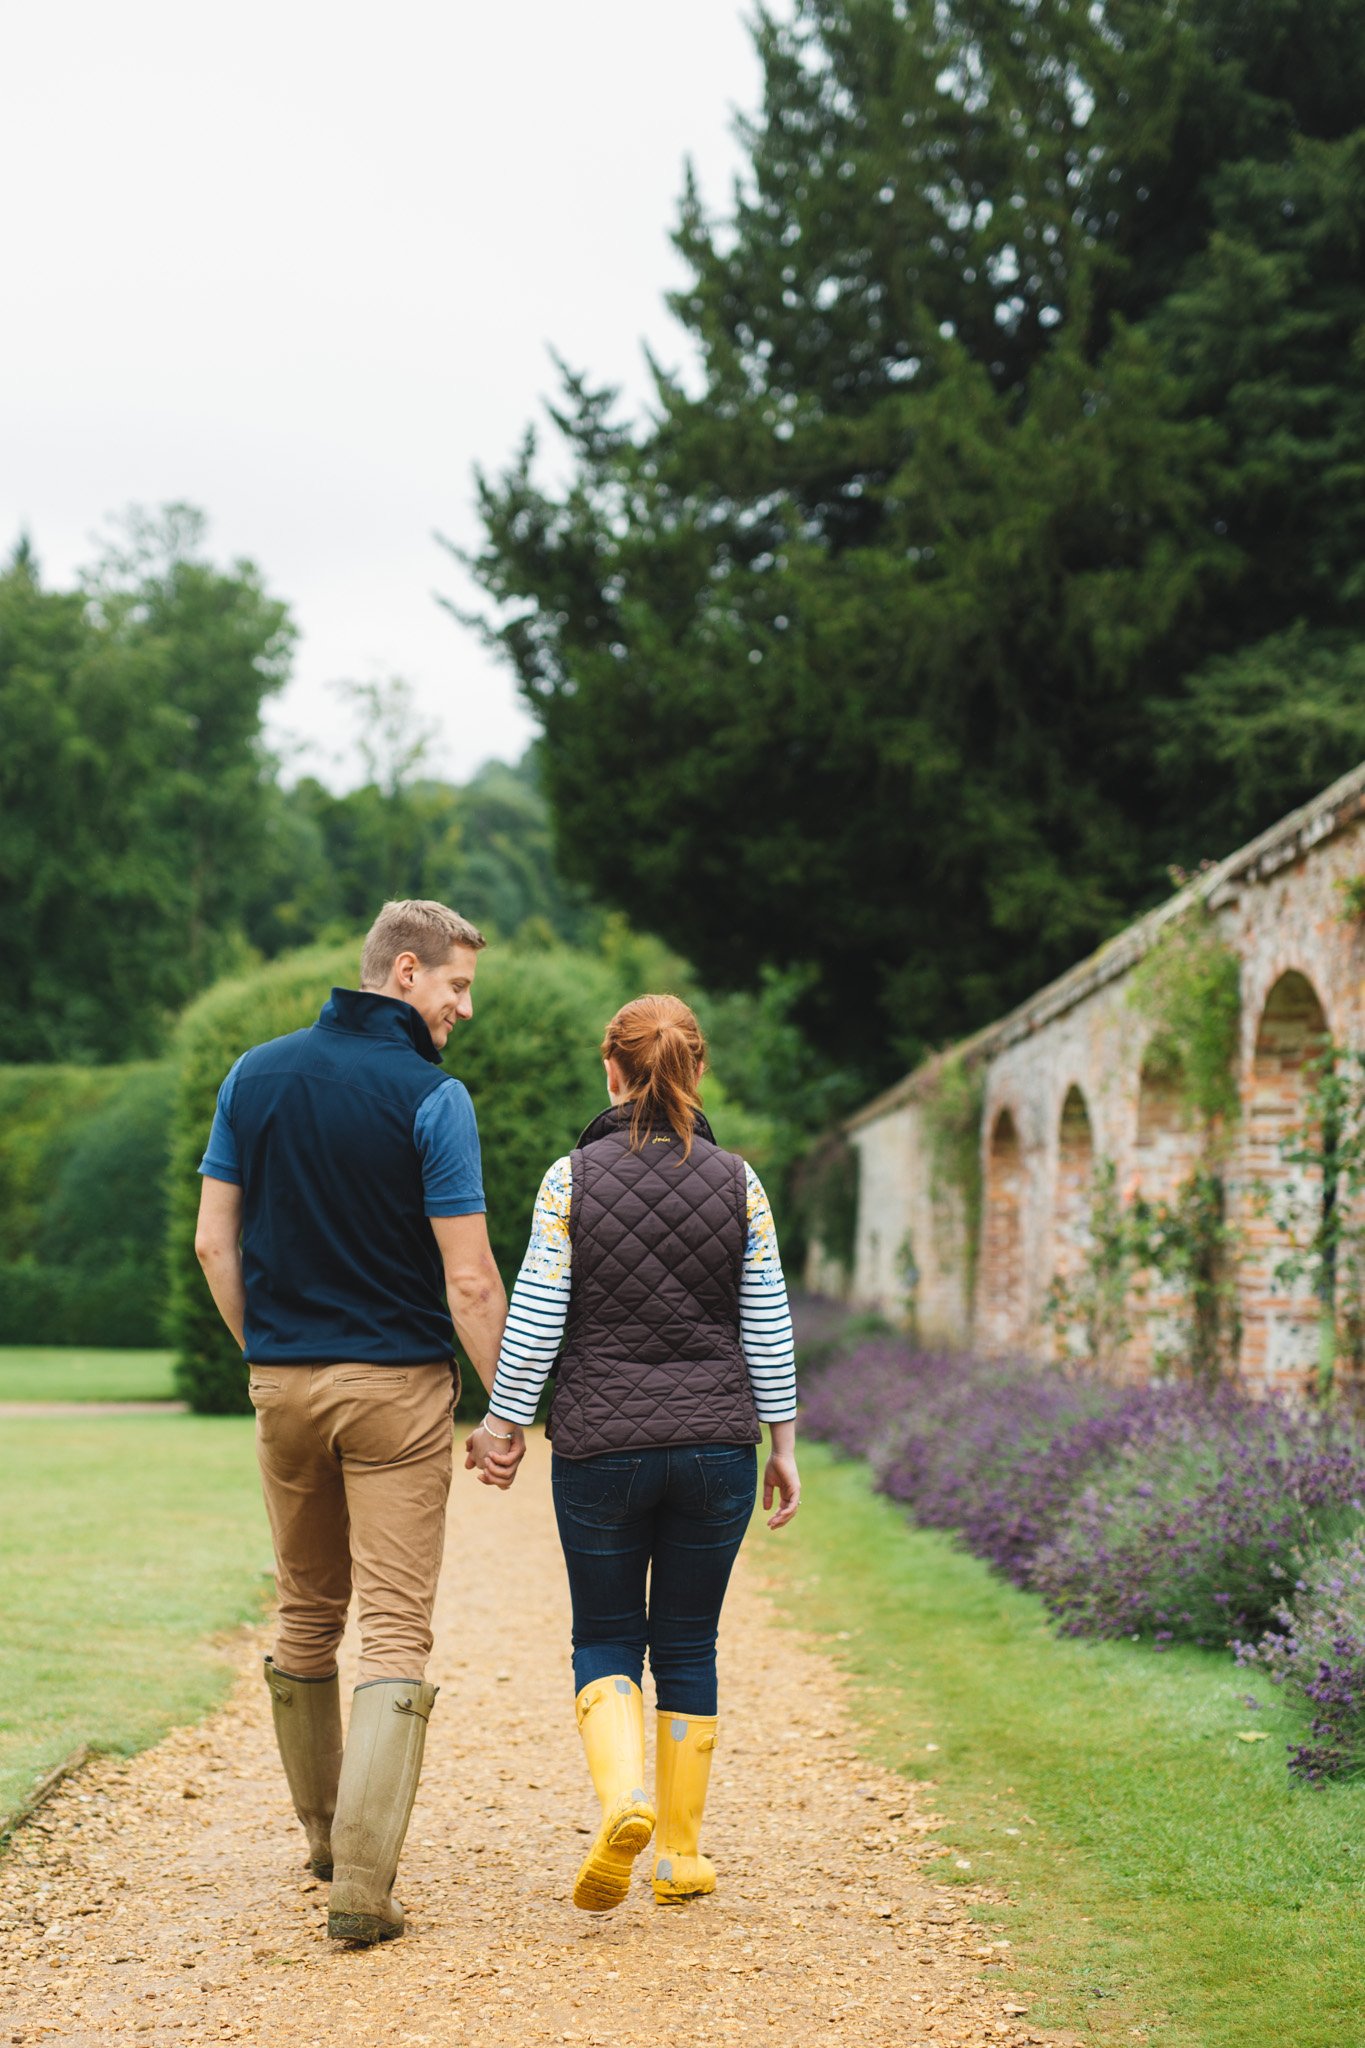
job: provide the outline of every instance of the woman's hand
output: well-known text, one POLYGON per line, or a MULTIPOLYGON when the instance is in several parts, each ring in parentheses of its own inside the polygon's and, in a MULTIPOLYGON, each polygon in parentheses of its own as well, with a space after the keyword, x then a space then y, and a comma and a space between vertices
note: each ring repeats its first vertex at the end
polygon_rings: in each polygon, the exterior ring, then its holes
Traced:
POLYGON ((800 1481, 794 1451, 773 1448, 766 1465, 763 1480, 763 1506, 765 1511, 771 1509, 775 1496, 779 1502, 778 1511, 770 1516, 768 1526, 776 1531, 792 1520, 800 1503, 800 1481))
POLYGON ((526 1449, 524 1433, 518 1425, 508 1423, 506 1432, 494 1435, 482 1423, 466 1438, 466 1469, 477 1469, 480 1482, 506 1491, 511 1486, 526 1449))

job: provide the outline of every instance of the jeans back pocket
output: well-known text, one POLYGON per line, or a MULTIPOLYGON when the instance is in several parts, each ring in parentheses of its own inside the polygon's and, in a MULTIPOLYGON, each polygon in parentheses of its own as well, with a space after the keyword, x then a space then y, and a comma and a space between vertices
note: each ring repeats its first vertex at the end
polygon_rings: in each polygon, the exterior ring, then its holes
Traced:
POLYGON ((706 1514, 720 1519, 752 1512, 757 1490, 757 1454, 754 1446, 716 1446, 701 1447, 696 1454, 703 1484, 706 1514))
POLYGON ((575 1519, 593 1523, 612 1523, 625 1518, 630 1512, 632 1490, 641 1465, 641 1458, 609 1453, 582 1460, 557 1459, 552 1469, 552 1484, 557 1503, 575 1519))

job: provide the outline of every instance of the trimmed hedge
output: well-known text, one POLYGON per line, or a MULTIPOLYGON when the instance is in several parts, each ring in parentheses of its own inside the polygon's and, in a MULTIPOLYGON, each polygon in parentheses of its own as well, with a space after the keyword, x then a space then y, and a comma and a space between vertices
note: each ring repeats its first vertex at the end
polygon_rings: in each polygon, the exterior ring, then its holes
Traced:
MULTIPOLYGON (((611 967, 593 956, 559 948, 524 950, 497 944, 480 957, 472 1021, 456 1027, 446 1051, 446 1066, 468 1085, 478 1115, 492 1246, 509 1287, 525 1246, 536 1189, 548 1163, 571 1146, 581 1127, 606 1103, 597 1048, 603 1027, 621 999, 611 967)), ((177 1385, 198 1412, 237 1413, 249 1408, 241 1359, 213 1306, 192 1249, 199 1194, 197 1169, 211 1125, 216 1091, 232 1062, 245 1048, 312 1022, 333 985, 356 986, 359 940, 347 946, 311 949, 209 991, 184 1014, 178 1038, 179 1079, 173 1122, 169 1229, 171 1338, 177 1349, 177 1385)), ((465 1382, 477 1407, 477 1381, 469 1370, 465 1382)))
POLYGON ((38 1240, 58 1174, 84 1122, 114 1101, 131 1073, 145 1072, 146 1068, 37 1065, 0 1067, 0 1260, 9 1262, 36 1255, 38 1240))
POLYGON ((144 1064, 93 1069, 38 1066, 0 1069, 0 1344, 153 1347, 163 1334, 165 1183, 171 1101, 171 1072, 163 1065, 144 1064))
POLYGON ((0 1344, 48 1347, 155 1349, 162 1341, 161 1260, 151 1268, 132 1258, 108 1266, 84 1268, 55 1267, 29 1259, 0 1267, 0 1344))
POLYGON ((40 1261, 73 1269, 92 1263, 111 1266, 129 1259, 159 1276, 163 1259, 166 1225, 166 1180, 175 1077, 169 1063, 118 1069, 122 1084, 109 1102, 78 1127, 57 1170, 40 1219, 35 1250, 40 1261))

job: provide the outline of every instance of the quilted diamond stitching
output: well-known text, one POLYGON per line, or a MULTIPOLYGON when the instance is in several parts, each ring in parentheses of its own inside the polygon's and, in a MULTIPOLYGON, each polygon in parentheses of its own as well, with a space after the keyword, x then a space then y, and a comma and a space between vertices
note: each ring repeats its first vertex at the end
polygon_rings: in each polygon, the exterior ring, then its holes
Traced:
POLYGON ((676 1154, 631 1153, 623 1135, 612 1135, 575 1152, 571 1224, 573 1279, 569 1330, 559 1369, 552 1420, 555 1445, 572 1455, 686 1439, 690 1431, 714 1441, 753 1442, 760 1436, 738 1333, 738 1283, 746 1229, 743 1169, 734 1157, 698 1140, 688 1163, 679 1169, 676 1154))

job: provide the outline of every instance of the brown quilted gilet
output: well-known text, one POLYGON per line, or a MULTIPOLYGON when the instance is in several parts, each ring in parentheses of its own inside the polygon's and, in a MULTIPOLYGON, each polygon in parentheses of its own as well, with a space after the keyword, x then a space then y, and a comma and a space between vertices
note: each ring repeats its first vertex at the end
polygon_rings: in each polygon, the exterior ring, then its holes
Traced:
POLYGON ((753 1444, 761 1435, 739 1329, 739 1290, 747 1233, 747 1195, 743 1160, 718 1148, 704 1119, 699 1116, 689 1157, 667 1125, 650 1132, 640 1153, 628 1148, 629 1108, 610 1110, 588 1127, 571 1157, 572 1292, 548 1426, 556 1453, 579 1460, 605 1452, 696 1443, 753 1444))

